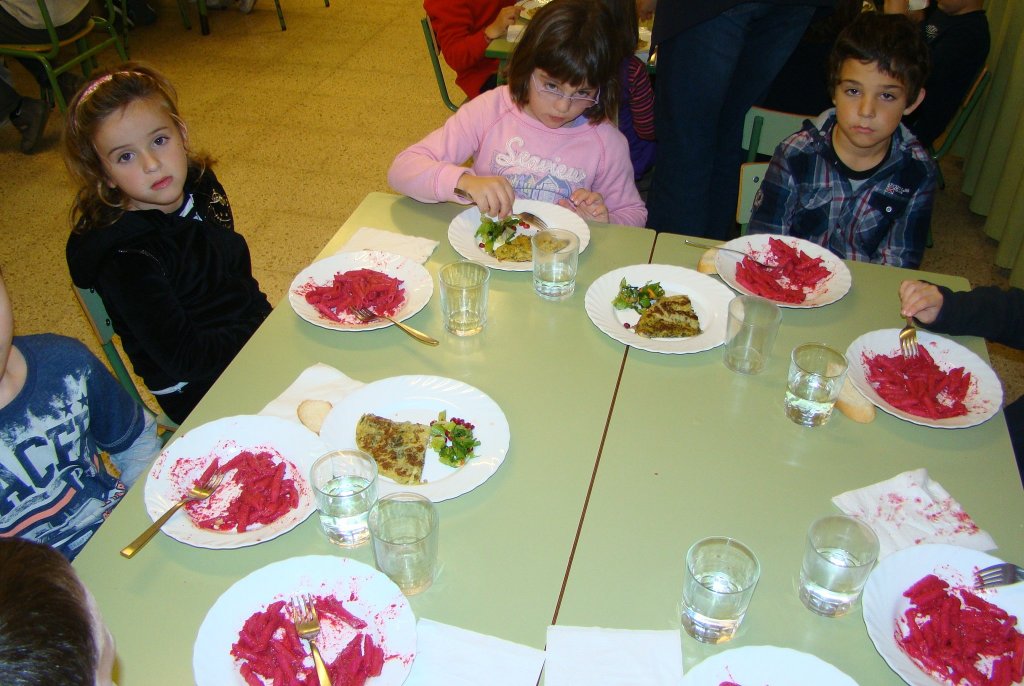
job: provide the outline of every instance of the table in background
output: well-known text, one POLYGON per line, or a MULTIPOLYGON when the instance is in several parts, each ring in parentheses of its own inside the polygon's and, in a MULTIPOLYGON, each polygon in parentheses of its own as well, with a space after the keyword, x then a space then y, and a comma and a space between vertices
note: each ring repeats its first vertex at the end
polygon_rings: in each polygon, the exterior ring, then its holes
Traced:
MULTIPOLYGON (((284 298, 183 425, 181 432, 222 417, 256 412, 285 389, 307 366, 322 361, 365 383, 403 374, 441 375, 464 381, 489 394, 508 416, 512 442, 503 465, 486 483, 458 498, 439 503, 441 574, 431 589, 410 599, 414 614, 540 648, 553 616, 627 348, 596 331, 583 308, 583 294, 594 280, 616 266, 648 262, 656 234, 649 229, 594 224, 591 244, 581 255, 577 294, 563 302, 544 302, 533 293, 531 273, 491 271, 489 321, 483 333, 463 340, 444 332, 437 293, 408 323, 441 339, 439 348, 425 347, 393 327, 367 332, 338 332, 319 328, 298 318, 284 298)), ((131 561, 117 553, 151 522, 145 511, 141 480, 77 558, 74 567, 95 596, 118 644, 120 686, 192 683, 192 644, 209 607, 237 580, 274 561, 309 554, 345 555, 373 565, 369 545, 348 552, 328 544, 314 516, 283 536, 256 546, 234 550, 199 550, 160 534, 131 561)), ((459 258, 446 239, 449 221, 466 207, 452 204, 426 204, 377 192, 366 198, 324 250, 323 256, 337 251, 359 227, 369 226, 441 241, 426 267, 434 278, 441 265, 459 258)))
MULTIPOLYGON (((722 348, 701 354, 674 356, 629 349, 589 502, 557 618, 557 624, 642 629, 676 629, 686 550, 697 539, 714 535, 734 536, 751 547, 761 562, 761 577, 738 637, 720 646, 705 646, 685 636, 682 644, 687 670, 708 655, 739 646, 770 644, 810 652, 835 665, 863 686, 904 683, 877 654, 867 634, 860 608, 840 619, 824 619, 803 608, 796 592, 806 530, 816 517, 836 511, 830 500, 833 495, 884 480, 904 471, 924 467, 999 544, 996 555, 1011 561, 1024 561, 1024 499, 1002 411, 981 426, 954 431, 916 426, 879 411, 874 423, 860 425, 838 413, 825 427, 811 429, 796 425, 785 417, 782 404, 791 349, 803 342, 822 341, 842 351, 858 336, 874 329, 899 327, 897 287, 902 278, 923 278, 958 289, 968 287, 964 279, 848 261, 854 282, 850 293, 837 303, 819 309, 785 309, 778 338, 765 372, 755 377, 732 373, 722 363, 722 348)), ((681 237, 659 233, 652 262, 694 267, 702 251, 684 245, 681 237)), ((965 336, 957 340, 988 360, 983 340, 965 336)))

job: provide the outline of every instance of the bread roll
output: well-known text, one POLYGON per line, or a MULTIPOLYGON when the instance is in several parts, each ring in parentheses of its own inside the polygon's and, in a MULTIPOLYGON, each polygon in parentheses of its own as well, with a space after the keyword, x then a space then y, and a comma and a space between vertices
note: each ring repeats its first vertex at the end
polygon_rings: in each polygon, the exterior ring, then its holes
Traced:
POLYGON ((701 257, 698 264, 697 269, 700 273, 709 274, 717 274, 716 261, 717 249, 711 248, 706 251, 701 257))
POLYGON ((298 417, 302 424, 319 435, 323 422, 333 406, 329 401, 312 399, 308 399, 303 401, 298 405, 297 412, 298 417))
POLYGON ((868 423, 874 420, 876 415, 876 408, 868 399, 864 397, 847 376, 835 406, 845 415, 858 423, 868 423))

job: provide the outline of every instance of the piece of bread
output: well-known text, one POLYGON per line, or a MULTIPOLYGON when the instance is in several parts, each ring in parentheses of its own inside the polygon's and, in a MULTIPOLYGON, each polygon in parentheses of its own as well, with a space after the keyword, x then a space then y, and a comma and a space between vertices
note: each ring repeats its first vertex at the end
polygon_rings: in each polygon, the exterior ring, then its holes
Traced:
POLYGON ((718 250, 714 248, 710 248, 701 257, 698 264, 697 269, 700 273, 709 274, 717 274, 716 257, 718 250))
POLYGON ((876 413, 876 408, 868 399, 864 397, 847 376, 835 406, 845 415, 858 423, 869 423, 875 419, 876 413))
POLYGON ((333 406, 329 401, 312 399, 308 399, 303 401, 298 405, 297 412, 298 417, 302 424, 319 435, 323 423, 333 406))

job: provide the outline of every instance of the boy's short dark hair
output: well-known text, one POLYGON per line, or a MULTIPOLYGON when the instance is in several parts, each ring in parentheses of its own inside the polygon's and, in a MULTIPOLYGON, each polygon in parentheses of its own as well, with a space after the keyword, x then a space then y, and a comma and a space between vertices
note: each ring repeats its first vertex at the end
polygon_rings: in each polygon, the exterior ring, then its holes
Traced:
POLYGON ((92 621, 85 590, 68 561, 56 550, 46 545, 23 539, 0 539, 0 684, 7 686, 39 686, 45 684, 60 684, 64 686, 94 686, 98 656, 92 621))
POLYGON ((874 62, 880 71, 900 81, 906 89, 908 105, 914 103, 927 78, 930 68, 930 61, 927 47, 914 23, 903 15, 868 12, 860 15, 839 34, 829 59, 829 89, 832 94, 839 83, 840 71, 845 60, 852 59, 867 63, 874 62))

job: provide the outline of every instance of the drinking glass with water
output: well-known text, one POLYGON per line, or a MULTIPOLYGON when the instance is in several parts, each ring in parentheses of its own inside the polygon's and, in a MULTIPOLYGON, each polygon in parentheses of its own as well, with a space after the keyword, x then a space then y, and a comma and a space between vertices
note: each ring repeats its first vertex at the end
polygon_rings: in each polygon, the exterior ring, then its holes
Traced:
POLYGON ((340 450, 328 453, 320 457, 311 467, 310 482, 313 488, 321 527, 330 542, 345 548, 356 547, 365 543, 369 538, 367 523, 368 512, 377 499, 377 465, 371 456, 357 450, 340 450))
POLYGON ((699 540, 687 552, 681 607, 681 625, 690 636, 703 643, 720 643, 730 640, 739 628, 759 577, 759 563, 750 549, 735 539, 724 537, 712 537, 699 540))

